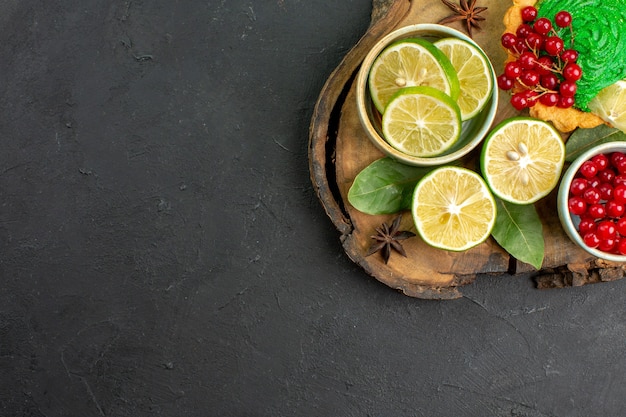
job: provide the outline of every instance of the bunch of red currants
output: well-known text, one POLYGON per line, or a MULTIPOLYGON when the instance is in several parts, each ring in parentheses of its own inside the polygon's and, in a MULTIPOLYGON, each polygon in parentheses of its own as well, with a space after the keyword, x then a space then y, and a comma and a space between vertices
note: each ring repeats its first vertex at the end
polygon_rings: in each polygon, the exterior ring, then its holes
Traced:
POLYGON ((568 198, 568 209, 571 214, 579 217, 578 231, 587 247, 596 248, 605 252, 626 255, 626 180, 626 154, 619 152, 613 152, 609 154, 599 154, 584 162, 579 169, 571 183, 568 198))
POLYGON ((576 63, 579 53, 573 48, 572 15, 566 11, 560 11, 555 15, 554 24, 557 28, 564 29, 569 28, 571 34, 572 44, 566 49, 564 41, 558 34, 550 20, 544 17, 538 18, 538 10, 532 6, 526 6, 521 11, 522 23, 517 29, 515 34, 509 32, 502 34, 501 43, 516 59, 505 64, 504 72, 496 78, 500 89, 513 91, 510 101, 514 108, 518 110, 534 106, 538 102, 546 106, 556 106, 560 108, 568 108, 574 105, 577 88, 577 82, 582 76, 582 68, 576 63))

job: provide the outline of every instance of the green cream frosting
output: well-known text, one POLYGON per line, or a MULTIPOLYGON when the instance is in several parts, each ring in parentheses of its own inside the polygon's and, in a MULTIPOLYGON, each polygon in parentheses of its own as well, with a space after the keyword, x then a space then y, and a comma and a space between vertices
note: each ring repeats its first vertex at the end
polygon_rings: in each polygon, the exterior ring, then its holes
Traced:
MULTIPOLYGON (((539 17, 548 17, 553 23, 556 13, 562 10, 568 11, 572 16, 572 25, 574 37, 574 47, 579 53, 578 63, 583 71, 582 77, 578 82, 578 88, 575 98, 577 107, 588 112, 587 104, 603 88, 614 83, 619 80, 626 78, 626 0, 540 0, 537 6, 539 17)), ((571 37, 569 28, 561 29, 555 27, 559 35, 564 41, 566 50, 570 45, 571 37)))

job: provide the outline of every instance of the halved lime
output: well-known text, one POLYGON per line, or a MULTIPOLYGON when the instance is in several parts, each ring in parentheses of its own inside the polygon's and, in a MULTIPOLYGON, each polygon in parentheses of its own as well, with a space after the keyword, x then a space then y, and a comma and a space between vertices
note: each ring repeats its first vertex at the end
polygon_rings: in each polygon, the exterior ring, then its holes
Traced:
POLYGON ((516 117, 504 121, 494 128, 486 139, 482 149, 480 161, 483 175, 494 195, 506 201, 516 204, 528 204, 533 203, 549 194, 554 188, 558 184, 565 157, 565 149, 563 141, 558 132, 548 123, 538 119, 523 117, 516 117))
POLYGON ((494 197, 490 192, 484 180, 476 173, 465 168, 452 166, 445 166, 434 170, 419 181, 415 189, 413 199, 412 212, 417 231, 421 237, 427 244, 442 249, 453 251, 463 251, 471 248, 485 241, 489 236, 494 226, 496 217, 496 206, 494 197))
POLYGON ((383 50, 373 63, 369 75, 369 87, 373 102, 381 114, 391 99, 401 88, 416 86, 429 86, 444 92, 454 100, 458 98, 460 88, 458 78, 452 64, 444 54, 430 42, 420 38, 412 38, 395 42, 383 50))
POLYGON ((454 144, 459 139, 461 132, 461 117, 459 108, 455 101, 440 91, 431 87, 410 87, 399 90, 387 106, 382 118, 382 130, 384 138, 391 146, 408 155, 420 157, 428 157, 440 155, 454 144))
POLYGON ((434 43, 449 59, 456 71, 460 86, 460 94, 457 102, 461 111, 462 120, 468 120, 475 116, 484 108, 492 94, 493 86, 493 79, 491 66, 486 56, 474 45, 467 41, 456 38, 444 38, 434 43))
POLYGON ((621 80, 601 90, 588 104, 590 110, 606 122, 616 128, 626 132, 626 80, 621 80))

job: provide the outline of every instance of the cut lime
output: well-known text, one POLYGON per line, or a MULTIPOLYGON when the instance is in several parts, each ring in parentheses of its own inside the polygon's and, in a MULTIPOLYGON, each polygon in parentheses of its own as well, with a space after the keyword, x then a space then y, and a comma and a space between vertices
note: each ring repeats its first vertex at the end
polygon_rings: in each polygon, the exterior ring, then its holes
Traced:
POLYGON ((626 132, 626 80, 621 80, 601 90, 588 104, 590 110, 606 122, 616 128, 626 132))
POLYGON ((446 166, 434 170, 419 181, 415 189, 413 199, 412 212, 417 231, 421 237, 427 244, 442 249, 453 251, 463 251, 471 248, 485 241, 489 236, 494 226, 496 217, 496 206, 494 197, 490 192, 485 182, 477 173, 461 167, 446 166))
POLYGON ((565 152, 564 144, 560 135, 553 127, 546 122, 537 119, 521 117, 516 117, 504 121, 491 131, 484 143, 480 160, 483 175, 494 195, 506 201, 516 204, 529 204, 535 202, 550 193, 558 183, 564 162, 565 152))
POLYGON ((382 119, 382 129, 385 140, 396 149, 408 155, 419 157, 428 157, 440 155, 457 141, 461 133, 461 120, 460 111, 455 101, 445 94, 431 87, 410 87, 398 91, 388 104, 382 119))
POLYGON ((398 41, 385 48, 376 59, 372 65, 369 76, 369 87, 373 102, 378 110, 382 113, 393 96, 402 88, 414 86, 428 86, 442 91, 456 100, 459 94, 459 83, 456 73, 452 64, 444 54, 430 42, 416 38, 398 41))
POLYGON ((456 38, 446 38, 438 41, 433 44, 442 51, 449 59, 456 71, 460 86, 460 94, 457 102, 461 111, 462 120, 468 120, 475 116, 484 108, 492 94, 493 84, 493 78, 491 66, 486 56, 474 45, 466 41, 456 38))

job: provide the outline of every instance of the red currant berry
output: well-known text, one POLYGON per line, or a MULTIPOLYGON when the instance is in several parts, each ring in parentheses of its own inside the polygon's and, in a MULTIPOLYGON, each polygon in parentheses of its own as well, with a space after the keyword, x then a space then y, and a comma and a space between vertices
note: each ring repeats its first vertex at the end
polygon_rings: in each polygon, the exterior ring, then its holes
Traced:
POLYGON ((622 203, 620 203, 614 200, 610 200, 605 203, 606 210, 608 216, 614 218, 621 218, 624 214, 626 211, 626 206, 622 203))
POLYGON ((592 187, 586 188, 582 195, 584 199, 587 204, 595 204, 600 202, 601 198, 601 194, 598 188, 592 187))
POLYGON ((582 197, 579 196, 569 197, 568 204, 568 209, 571 214, 575 215, 580 216, 586 213, 587 209, 587 205, 585 201, 582 197))
POLYGON ((523 92, 521 92, 513 95, 510 100, 511 105, 517 110, 520 111, 527 107, 528 107, 528 101, 523 92))
POLYGON ((571 81, 575 81, 579 80, 582 76, 582 70, 580 66, 578 64, 574 63, 567 63, 563 69, 563 76, 566 80, 571 81))
POLYGON ((532 6, 525 6, 521 11, 521 16, 523 21, 526 22, 531 22, 537 18, 537 16, 538 12, 536 8, 532 6))
POLYGON ((516 62, 509 62, 505 65, 504 69, 504 73, 508 78, 515 79, 522 75, 522 67, 520 63, 516 62))
POLYGON ((532 69, 535 67, 537 58, 533 52, 528 51, 523 53, 518 57, 518 61, 522 68, 525 69, 532 69))
POLYGON ((581 217, 580 222, 578 226, 579 234, 583 235, 589 232, 595 232, 597 227, 596 223, 593 218, 587 217, 581 217))
POLYGON ((517 38, 514 34, 507 32, 508 33, 504 33, 501 37, 501 44, 504 48, 509 49, 509 50, 514 48, 517 42, 517 38))
POLYGON ((566 11, 559 11, 555 16, 555 23, 558 27, 563 28, 570 26, 572 21, 572 17, 570 13, 566 11))
POLYGON ((616 229, 618 233, 622 236, 626 236, 626 217, 625 217, 618 219, 616 223, 616 229))
POLYGON ((604 205, 597 203, 599 204, 593 204, 589 206, 588 207, 587 212, 589 216, 595 219, 601 219, 605 217, 606 217, 606 210, 604 206, 604 205))
POLYGON ((622 204, 626 204, 626 185, 622 184, 615 186, 615 187, 613 191, 613 199, 617 202, 622 204))
POLYGON ((614 245, 610 252, 610 253, 615 254, 619 254, 619 250, 618 248, 621 239, 618 237, 617 237, 613 239, 614 241, 614 245))
POLYGON ((626 185, 626 175, 616 174, 613 180, 613 185, 615 186, 622 185, 626 185))
POLYGON ((580 174, 589 179, 594 177, 598 174, 598 169, 596 165, 593 161, 589 160, 583 163, 580 168, 579 171, 580 174))
POLYGON ((544 36, 550 32, 552 28, 552 24, 549 19, 548 19, 544 17, 538 19, 534 22, 533 27, 535 31, 536 32, 544 36))
POLYGON ((562 97, 574 97, 575 94, 577 90, 577 85, 575 82, 571 81, 563 81, 559 86, 559 91, 562 97))
POLYGON ((602 170, 598 172, 597 176, 600 181, 604 183, 608 183, 609 184, 613 182, 615 176, 615 172, 610 168, 608 168, 602 170))
POLYGON ((525 70, 520 77, 520 81, 526 86, 531 87, 533 87, 539 84, 540 78, 539 74, 536 71, 532 70, 525 70))
POLYGON ((602 250, 600 251, 608 252, 612 251, 616 243, 616 239, 615 238, 611 238, 609 239, 601 240, 599 246, 598 244, 597 249, 602 250))
POLYGON ((501 75, 497 77, 497 83, 499 88, 506 91, 512 89, 515 83, 514 80, 508 77, 504 74, 501 74, 501 75))
POLYGON ((524 52, 529 50, 528 46, 525 41, 524 39, 517 38, 515 45, 512 50, 516 53, 520 54, 524 52))
POLYGON ((528 24, 524 23, 519 26, 516 31, 516 36, 519 38, 527 38, 527 36, 531 33, 533 33, 533 28, 528 24))
POLYGON ((589 179, 589 187, 594 188, 600 188, 598 187, 602 184, 601 183, 600 179, 596 177, 589 179))
POLYGON ((591 248, 596 248, 600 245, 600 240, 597 235, 593 232, 588 232, 583 236, 583 240, 586 246, 590 247, 591 248))
POLYGON ((611 183, 609 182, 603 182, 596 188, 600 191, 602 200, 609 200, 613 198, 613 195, 614 189, 611 183))
POLYGON ((588 186, 588 180, 584 178, 578 177, 572 180, 570 187, 570 194, 575 195, 573 196, 578 196, 582 195, 585 190, 588 186))
POLYGON ((540 103, 548 107, 551 107, 556 106, 559 101, 559 95, 556 93, 546 93, 542 95, 541 94, 540 100, 539 98, 540 103))
POLYGON ((543 49, 543 46, 545 42, 545 37, 535 32, 532 32, 527 35, 526 39, 526 43, 528 47, 532 50, 537 51, 543 49))
POLYGON ((564 43, 562 39, 556 36, 550 36, 545 40, 544 49, 549 55, 556 56, 562 52, 564 47, 564 43))
POLYGON ((574 98, 572 97, 563 97, 561 96, 557 105, 558 108, 569 108, 573 106, 575 102, 574 98))
POLYGON ((538 92, 537 92, 533 90, 526 90, 519 93, 525 97, 527 101, 527 107, 531 107, 535 105, 538 99, 538 92))
MULTIPOLYGON (((543 76, 549 74, 553 74, 552 69, 554 65, 554 61, 552 57, 545 55, 536 59, 535 64, 535 69, 539 74, 543 76)), ((558 77, 557 80, 558 82, 558 77)))
POLYGON ((616 245, 616 249, 617 253, 622 255, 626 255, 626 239, 619 239, 616 245))
POLYGON ((597 223, 596 233, 599 238, 603 240, 614 238, 616 237, 616 226, 612 221, 608 220, 604 220, 597 223))
POLYGON ((614 152, 609 155, 610 162, 615 166, 617 161, 618 161, 625 158, 626 156, 624 153, 617 151, 618 152, 614 152))
POLYGON ((566 49, 568 50, 564 50, 561 54, 561 59, 565 62, 569 62, 573 63, 577 61, 579 54, 576 50, 570 49, 566 49))
POLYGON ((559 81, 558 77, 555 74, 551 73, 547 73, 549 74, 542 75, 541 78, 541 85, 545 88, 549 90, 555 91, 558 89, 559 81))
POLYGON ((598 154, 591 158, 591 160, 595 163, 599 170, 604 170, 607 168, 609 164, 609 160, 607 156, 603 154, 598 154))
POLYGON ((626 174, 626 158, 623 158, 618 160, 613 164, 619 174, 626 174))

